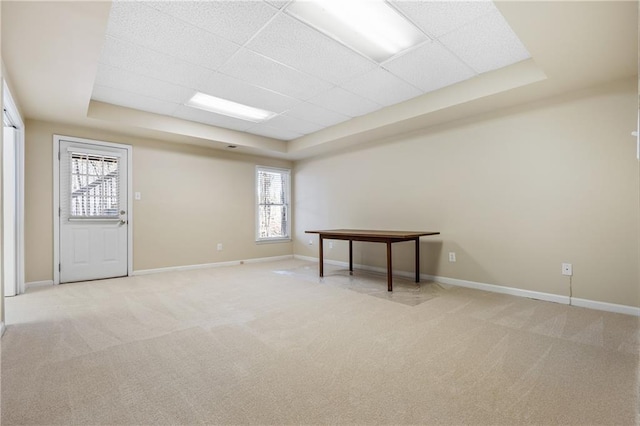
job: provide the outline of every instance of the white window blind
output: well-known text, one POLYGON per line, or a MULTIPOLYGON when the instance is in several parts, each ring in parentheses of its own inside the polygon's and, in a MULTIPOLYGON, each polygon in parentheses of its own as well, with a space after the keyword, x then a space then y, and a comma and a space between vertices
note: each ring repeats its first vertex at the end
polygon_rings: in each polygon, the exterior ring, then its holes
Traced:
POLYGON ((70 152, 69 170, 70 178, 70 218, 119 218, 119 158, 115 156, 107 156, 90 153, 70 152))
POLYGON ((290 207, 289 203, 290 195, 290 170, 262 167, 258 166, 256 170, 257 202, 257 241, 284 239, 290 238, 290 207))

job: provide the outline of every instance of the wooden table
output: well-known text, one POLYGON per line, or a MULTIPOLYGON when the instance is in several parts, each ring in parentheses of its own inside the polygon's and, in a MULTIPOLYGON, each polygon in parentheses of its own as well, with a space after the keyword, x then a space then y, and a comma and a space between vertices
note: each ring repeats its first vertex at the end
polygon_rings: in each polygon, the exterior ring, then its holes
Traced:
POLYGON ((353 271, 353 263, 352 242, 357 241, 387 243, 387 273, 388 291, 392 291, 392 253, 391 244, 396 242, 415 241, 415 282, 420 282, 419 251, 419 238, 423 236, 436 235, 440 232, 416 231, 392 231, 370 230, 340 229, 333 230, 306 231, 306 233, 319 234, 319 276, 323 277, 323 239, 345 240, 349 240, 349 270, 352 275, 353 271))

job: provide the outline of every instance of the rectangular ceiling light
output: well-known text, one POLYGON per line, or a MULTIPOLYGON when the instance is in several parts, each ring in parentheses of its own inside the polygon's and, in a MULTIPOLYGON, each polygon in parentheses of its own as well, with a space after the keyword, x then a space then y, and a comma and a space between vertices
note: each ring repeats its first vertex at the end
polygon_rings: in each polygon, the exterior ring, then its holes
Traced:
POLYGON ((427 40, 427 36, 383 0, 295 0, 286 7, 287 12, 364 55, 380 63, 398 53, 427 40))
POLYGON ((185 104, 188 106, 201 109, 207 111, 232 117, 257 123, 265 121, 277 115, 276 113, 260 109, 198 92, 185 104))

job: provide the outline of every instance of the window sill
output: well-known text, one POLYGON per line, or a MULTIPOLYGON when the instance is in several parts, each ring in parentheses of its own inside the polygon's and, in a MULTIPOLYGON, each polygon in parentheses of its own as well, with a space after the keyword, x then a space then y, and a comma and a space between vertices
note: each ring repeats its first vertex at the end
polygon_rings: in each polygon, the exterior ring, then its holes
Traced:
POLYGON ((264 244, 283 243, 287 243, 292 241, 293 240, 289 237, 284 237, 286 238, 279 238, 265 239, 255 240, 256 244, 264 244))

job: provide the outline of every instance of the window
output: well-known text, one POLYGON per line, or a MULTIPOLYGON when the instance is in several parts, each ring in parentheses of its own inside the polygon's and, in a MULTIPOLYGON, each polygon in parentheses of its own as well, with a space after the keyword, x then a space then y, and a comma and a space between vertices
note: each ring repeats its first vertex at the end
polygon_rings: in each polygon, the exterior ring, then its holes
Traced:
POLYGON ((118 158, 114 157, 82 153, 70 152, 71 197, 70 218, 119 218, 119 187, 118 158))
POLYGON ((262 241, 290 239, 290 170, 257 166, 256 172, 257 217, 256 241, 262 241))

